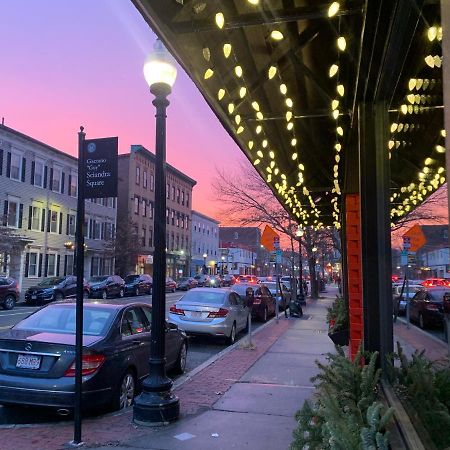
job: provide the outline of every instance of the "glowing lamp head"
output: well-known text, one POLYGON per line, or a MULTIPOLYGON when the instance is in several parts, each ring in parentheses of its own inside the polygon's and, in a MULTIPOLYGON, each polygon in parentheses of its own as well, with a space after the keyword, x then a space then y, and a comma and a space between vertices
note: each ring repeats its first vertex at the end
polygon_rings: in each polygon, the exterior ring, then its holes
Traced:
POLYGON ((147 57, 145 61, 143 70, 146 81, 150 88, 156 84, 164 84, 171 88, 172 88, 176 80, 177 72, 176 64, 174 59, 164 46, 162 42, 158 39, 155 43, 152 52, 147 57))

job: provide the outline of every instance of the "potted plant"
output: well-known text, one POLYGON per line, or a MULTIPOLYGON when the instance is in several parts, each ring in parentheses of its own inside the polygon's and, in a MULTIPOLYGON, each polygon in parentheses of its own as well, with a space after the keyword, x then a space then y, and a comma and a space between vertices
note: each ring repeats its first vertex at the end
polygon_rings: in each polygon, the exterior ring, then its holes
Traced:
POLYGON ((327 320, 329 327, 328 335, 335 345, 348 345, 349 337, 349 320, 348 309, 345 301, 343 297, 337 296, 335 300, 330 308, 328 308, 327 316, 327 320))

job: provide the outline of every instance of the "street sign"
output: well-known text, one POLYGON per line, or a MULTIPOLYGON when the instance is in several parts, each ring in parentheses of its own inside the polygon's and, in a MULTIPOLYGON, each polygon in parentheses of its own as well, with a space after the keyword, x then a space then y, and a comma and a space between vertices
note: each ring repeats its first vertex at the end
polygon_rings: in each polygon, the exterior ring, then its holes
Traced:
POLYGON ((407 238, 410 243, 409 249, 414 252, 418 250, 426 244, 426 238, 423 231, 422 226, 416 224, 411 228, 403 235, 403 239, 407 238))
POLYGON ((408 264, 415 264, 416 262, 416 253, 414 252, 408 252, 408 264))
POLYGON ((406 251, 410 249, 411 247, 411 245, 410 238, 406 236, 403 236, 403 250, 406 251))
POLYGON ((270 262, 272 263, 276 262, 276 253, 277 252, 273 251, 271 252, 270 253, 270 262))
POLYGON ((263 233, 261 237, 261 244, 265 247, 267 251, 271 251, 275 249, 274 244, 274 239, 277 238, 279 243, 279 235, 268 225, 266 225, 263 233))
POLYGON ((281 264, 282 260, 282 251, 283 250, 280 249, 276 250, 276 262, 277 264, 281 264))
POLYGON ((401 266, 406 266, 408 263, 408 252, 405 250, 401 252, 401 263, 400 261, 401 266))

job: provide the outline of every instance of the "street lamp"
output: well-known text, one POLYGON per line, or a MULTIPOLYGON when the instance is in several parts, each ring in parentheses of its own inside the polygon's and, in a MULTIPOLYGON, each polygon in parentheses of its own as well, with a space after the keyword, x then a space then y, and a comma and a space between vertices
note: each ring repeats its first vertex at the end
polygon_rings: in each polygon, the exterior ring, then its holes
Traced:
POLYGON ((301 242, 301 238, 303 237, 304 233, 301 227, 298 227, 297 231, 296 232, 296 236, 298 237, 299 255, 299 282, 300 286, 298 299, 301 304, 305 304, 305 300, 303 288, 303 270, 302 263, 301 242))
POLYGON ((165 339, 165 314, 166 236, 166 222, 165 217, 166 199, 166 110, 169 103, 167 98, 176 79, 177 71, 174 60, 164 47, 161 41, 157 40, 152 51, 145 61, 144 66, 144 76, 149 86, 151 92, 155 97, 152 103, 156 109, 155 174, 155 205, 154 228, 154 262, 152 308, 151 333, 151 345, 149 363, 149 376, 142 382, 142 392, 135 400, 133 411, 133 421, 142 425, 162 425, 178 419, 179 415, 179 400, 171 391, 173 381, 166 376, 165 339))
POLYGON ((225 256, 221 256, 221 272, 222 278, 224 273, 224 268, 225 256))
POLYGON ((206 275, 207 272, 206 259, 208 255, 206 254, 208 253, 203 253, 203 256, 202 254, 204 261, 204 271, 206 275))

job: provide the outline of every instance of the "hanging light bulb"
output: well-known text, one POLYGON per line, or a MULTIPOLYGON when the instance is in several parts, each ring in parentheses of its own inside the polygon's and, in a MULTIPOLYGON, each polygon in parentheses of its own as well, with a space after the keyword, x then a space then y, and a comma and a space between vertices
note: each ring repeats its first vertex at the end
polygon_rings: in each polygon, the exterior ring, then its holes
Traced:
POLYGON ((427 36, 429 40, 429 41, 433 41, 437 36, 438 30, 436 26, 433 26, 428 29, 427 36))
POLYGON ((277 68, 274 66, 270 66, 269 70, 268 71, 268 78, 271 79, 274 77, 277 71, 277 68))
POLYGON ((224 24, 224 17, 223 13, 220 12, 215 15, 215 21, 217 26, 221 29, 223 28, 224 24))
POLYGON ((292 160, 296 160, 298 156, 298 154, 297 153, 293 153, 292 156, 292 160))
POLYGON ((243 126, 239 126, 239 127, 236 132, 238 134, 240 134, 244 131, 244 127, 243 126))
POLYGON ((231 53, 232 47, 230 43, 225 43, 223 47, 223 51, 225 58, 227 58, 229 57, 231 53))
POLYGON ((330 65, 329 73, 329 77, 331 78, 335 76, 338 71, 339 68, 338 65, 334 64, 331 67, 330 65))
POLYGON ((294 125, 293 122, 289 122, 287 125, 287 128, 289 131, 292 130, 294 125))
POLYGON ((344 51, 345 51, 346 47, 346 41, 345 37, 340 37, 337 39, 337 43, 339 50, 344 51))
POLYGON ((333 118, 336 120, 338 119, 339 115, 339 110, 337 109, 333 111, 332 114, 333 118))
POLYGON ((238 65, 239 66, 236 66, 234 70, 237 77, 242 77, 243 72, 242 67, 238 65))
POLYGON ((264 139, 262 142, 263 149, 264 147, 265 149, 268 145, 268 143, 267 139, 264 139))
POLYGON ((344 85, 340 84, 337 87, 337 91, 338 93, 341 97, 344 96, 345 90, 344 85))
POLYGON ((257 134, 260 134, 262 130, 262 126, 260 125, 258 125, 255 130, 257 134))
POLYGON ((251 104, 253 108, 255 111, 259 111, 260 109, 259 105, 257 101, 253 101, 251 104))
POLYGON ((253 149, 254 143, 251 139, 248 143, 248 146, 251 151, 252 147, 253 149))
POLYGON ((287 88, 286 83, 285 85, 284 83, 280 85, 280 92, 284 95, 288 94, 287 93, 287 88))
POLYGON ((291 98, 287 98, 285 102, 288 107, 291 108, 293 107, 293 102, 291 98))
POLYGON ((234 110, 234 108, 235 108, 233 103, 229 103, 228 106, 228 110, 229 114, 232 114, 234 110))
POLYGON ((264 116, 263 116, 262 112, 258 111, 256 114, 257 119, 259 120, 263 120, 264 116))
POLYGON ((239 91, 239 94, 240 98, 244 98, 246 94, 247 90, 246 87, 241 87, 239 91))
POLYGON ((205 71, 204 76, 204 78, 205 80, 211 78, 213 76, 214 72, 211 68, 209 68, 205 71))
POLYGON ((291 141, 291 145, 294 146, 297 144, 297 139, 295 138, 294 137, 291 141))
POLYGON ((263 152, 260 150, 257 151, 257 156, 260 156, 258 157, 263 158, 263 152))
POLYGON ((289 122, 292 118, 292 111, 287 111, 286 114, 286 121, 289 122))
POLYGON ((283 39, 284 37, 283 33, 278 30, 273 30, 270 35, 271 38, 277 41, 279 41, 283 39))
POLYGON ((217 96, 218 94, 218 99, 219 101, 222 100, 225 94, 225 90, 221 88, 221 90, 220 88, 218 92, 217 96))
POLYGON ((332 17, 336 15, 339 10, 339 6, 340 8, 339 2, 333 2, 330 6, 328 10, 328 17, 332 17))

